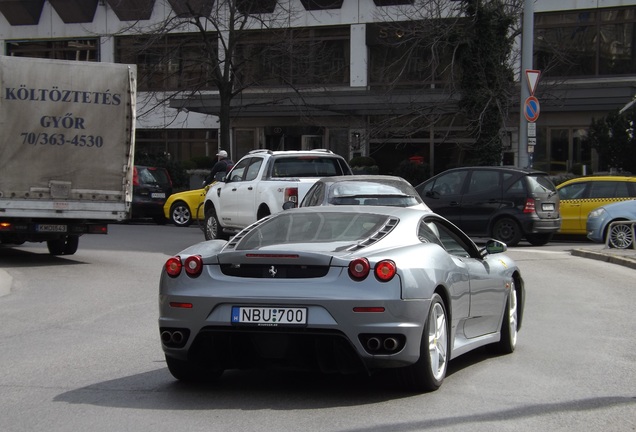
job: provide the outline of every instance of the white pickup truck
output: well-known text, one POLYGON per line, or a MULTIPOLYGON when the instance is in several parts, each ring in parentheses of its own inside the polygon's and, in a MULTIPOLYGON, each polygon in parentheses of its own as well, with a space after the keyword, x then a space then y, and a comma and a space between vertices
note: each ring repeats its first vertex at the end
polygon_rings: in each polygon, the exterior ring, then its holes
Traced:
POLYGON ((210 187, 206 195, 204 204, 205 224, 204 232, 206 240, 224 239, 266 216, 283 210, 283 204, 288 201, 300 202, 311 186, 321 177, 348 175, 352 175, 351 169, 344 158, 328 150, 293 151, 254 150, 239 160, 225 177, 210 187))

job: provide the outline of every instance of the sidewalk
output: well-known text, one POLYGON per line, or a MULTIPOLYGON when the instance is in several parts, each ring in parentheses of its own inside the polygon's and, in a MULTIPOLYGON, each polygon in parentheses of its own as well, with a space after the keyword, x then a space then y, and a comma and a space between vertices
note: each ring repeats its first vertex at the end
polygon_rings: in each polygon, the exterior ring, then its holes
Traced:
POLYGON ((12 283, 12 279, 10 275, 5 271, 1 269, 0 270, 0 297, 9 293, 11 288, 12 283))
POLYGON ((636 249, 628 248, 630 249, 624 249, 606 248, 604 244, 595 244, 571 250, 571 255, 598 260, 620 265, 634 269, 636 269, 636 249))

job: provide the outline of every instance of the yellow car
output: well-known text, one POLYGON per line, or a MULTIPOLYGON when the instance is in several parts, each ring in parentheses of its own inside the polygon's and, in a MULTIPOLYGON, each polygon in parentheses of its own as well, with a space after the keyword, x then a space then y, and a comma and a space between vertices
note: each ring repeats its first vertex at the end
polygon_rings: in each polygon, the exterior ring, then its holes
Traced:
POLYGON ((593 210, 607 204, 636 198, 636 176, 588 176, 572 179, 562 183, 557 186, 560 199, 560 209, 562 221, 559 233, 564 234, 586 234, 586 225, 588 214, 593 210))
POLYGON ((203 188, 176 193, 169 196, 164 205, 163 209, 165 217, 176 226, 181 227, 186 227, 190 225, 194 219, 203 220, 204 216, 203 202, 208 189, 210 185, 203 188))

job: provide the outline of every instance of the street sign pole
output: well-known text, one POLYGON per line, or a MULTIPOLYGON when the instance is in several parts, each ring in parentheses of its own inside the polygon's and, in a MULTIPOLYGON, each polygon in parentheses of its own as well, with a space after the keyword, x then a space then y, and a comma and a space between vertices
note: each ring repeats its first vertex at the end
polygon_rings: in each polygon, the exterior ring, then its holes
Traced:
POLYGON ((525 102, 530 95, 529 87, 526 83, 526 70, 532 70, 533 62, 533 45, 534 7, 534 0, 525 0, 522 21, 521 59, 520 80, 520 113, 518 162, 518 167, 532 167, 532 152, 528 152, 528 136, 527 132, 528 122, 524 114, 525 106, 525 102))

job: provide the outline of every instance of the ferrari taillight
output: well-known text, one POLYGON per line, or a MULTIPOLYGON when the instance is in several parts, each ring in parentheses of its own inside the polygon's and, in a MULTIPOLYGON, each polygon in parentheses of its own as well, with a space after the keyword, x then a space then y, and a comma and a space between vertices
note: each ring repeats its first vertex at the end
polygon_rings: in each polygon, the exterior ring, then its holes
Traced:
POLYGON ((203 266, 201 256, 197 255, 192 255, 187 257, 183 262, 180 256, 175 256, 168 259, 164 266, 167 274, 172 277, 176 277, 180 275, 183 268, 188 276, 196 278, 201 274, 203 266))
POLYGON ((357 258, 349 263, 349 274, 352 279, 357 280, 362 280, 366 278, 370 271, 370 266, 369 261, 365 258, 357 258))
POLYGON ((166 273, 171 277, 178 277, 181 272, 183 266, 181 260, 180 256, 175 256, 168 259, 164 266, 166 273))
MULTIPOLYGON (((361 281, 365 279, 371 271, 371 266, 367 258, 357 258, 349 263, 348 270, 351 278, 357 281, 361 281)), ((397 271, 397 268, 394 261, 390 260, 382 260, 375 265, 374 269, 374 273, 377 279, 382 282, 388 282, 394 277, 397 271)))
POLYGON ((201 256, 197 255, 194 255, 187 257, 184 263, 184 267, 187 274, 191 277, 197 277, 201 274, 203 266, 201 256))
POLYGON ((385 282, 389 281, 393 278, 396 273, 396 266, 394 262, 390 260, 384 260, 377 263, 374 270, 376 276, 378 280, 385 282))

